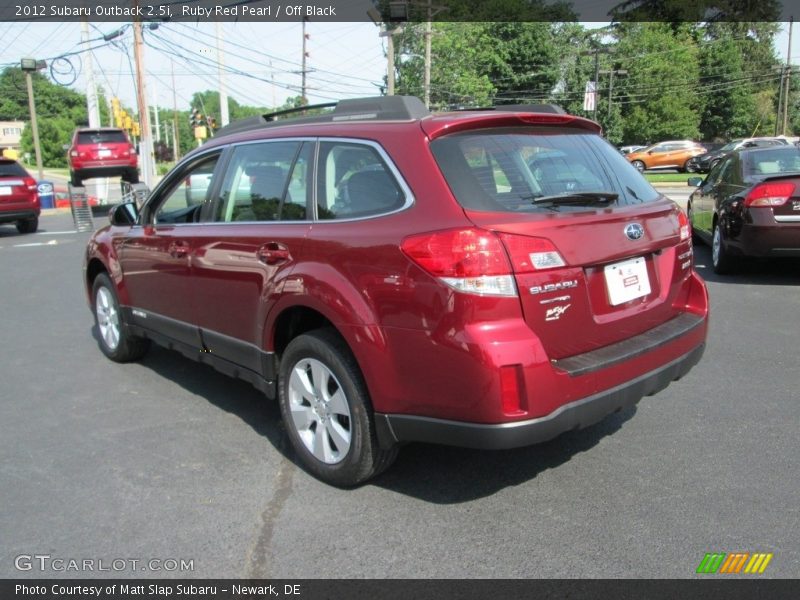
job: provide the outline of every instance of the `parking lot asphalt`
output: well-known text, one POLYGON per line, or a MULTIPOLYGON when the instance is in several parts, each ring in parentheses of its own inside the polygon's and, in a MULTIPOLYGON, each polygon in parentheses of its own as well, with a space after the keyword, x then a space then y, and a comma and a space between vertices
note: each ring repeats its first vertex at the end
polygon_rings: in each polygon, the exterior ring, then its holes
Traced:
POLYGON ((800 408, 797 353, 800 273, 796 262, 752 263, 739 275, 723 278, 711 274, 709 250, 701 245, 694 255, 699 272, 707 278, 712 307, 710 337, 704 359, 688 376, 659 393, 587 430, 572 432, 546 444, 511 451, 487 452, 418 444, 404 447, 391 471, 355 490, 340 490, 322 484, 296 466, 275 407, 254 389, 170 351, 154 348, 142 362, 122 365, 110 362, 99 352, 81 280, 81 258, 88 233, 73 233, 69 214, 53 211, 42 217, 40 234, 22 236, 11 226, 0 226, 0 507, 0 577, 269 577, 274 578, 499 577, 692 577, 707 552, 770 552, 775 554, 763 577, 800 577, 800 510, 797 498, 800 408), (17 556, 38 554, 60 559, 193 561, 190 571, 141 570, 141 562, 118 571, 18 570, 17 556))

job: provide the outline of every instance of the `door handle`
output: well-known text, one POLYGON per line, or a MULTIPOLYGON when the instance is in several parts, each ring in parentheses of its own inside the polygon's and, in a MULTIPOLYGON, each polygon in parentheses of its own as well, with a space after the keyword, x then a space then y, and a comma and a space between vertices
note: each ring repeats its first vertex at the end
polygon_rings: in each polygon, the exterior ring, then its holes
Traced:
POLYGON ((268 265, 276 265, 290 260, 291 256, 288 248, 283 244, 276 242, 270 242, 260 247, 257 252, 257 256, 259 261, 268 265))
POLYGON ((190 252, 190 247, 188 243, 183 241, 169 243, 168 251, 169 255, 174 258, 182 258, 186 256, 190 252))

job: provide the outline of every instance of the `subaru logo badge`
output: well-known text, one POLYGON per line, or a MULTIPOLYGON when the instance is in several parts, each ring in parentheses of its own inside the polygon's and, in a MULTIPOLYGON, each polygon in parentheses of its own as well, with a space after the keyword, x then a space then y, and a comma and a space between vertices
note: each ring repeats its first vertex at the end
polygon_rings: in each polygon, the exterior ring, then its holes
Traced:
POLYGON ((637 223, 631 223, 626 226, 624 231, 626 236, 631 240, 637 240, 643 237, 644 233, 643 227, 637 223))

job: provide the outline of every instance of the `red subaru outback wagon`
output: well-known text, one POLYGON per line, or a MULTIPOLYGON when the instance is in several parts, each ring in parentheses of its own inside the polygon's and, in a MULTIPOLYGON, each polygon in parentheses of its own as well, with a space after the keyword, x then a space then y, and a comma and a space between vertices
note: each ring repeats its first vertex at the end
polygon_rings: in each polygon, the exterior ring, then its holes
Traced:
POLYGON ((704 283, 694 270, 689 225, 683 211, 659 193, 601 136, 599 125, 546 104, 432 114, 414 97, 384 97, 341 101, 327 114, 276 121, 274 114, 235 123, 181 161, 140 207, 126 203, 111 210, 111 223, 92 237, 85 256, 85 286, 96 321, 100 348, 110 359, 121 362, 140 358, 152 340, 253 384, 279 402, 287 433, 302 464, 314 475, 334 485, 356 485, 390 466, 401 443, 419 441, 488 449, 511 448, 548 440, 565 431, 583 427, 657 392, 689 371, 702 356, 707 332, 708 299, 704 283))

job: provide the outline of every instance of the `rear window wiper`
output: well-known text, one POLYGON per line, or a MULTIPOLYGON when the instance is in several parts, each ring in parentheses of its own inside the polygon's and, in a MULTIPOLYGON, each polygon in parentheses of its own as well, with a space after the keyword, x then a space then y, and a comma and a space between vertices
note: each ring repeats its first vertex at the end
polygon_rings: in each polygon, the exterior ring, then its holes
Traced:
POLYGON ((527 198, 534 204, 575 204, 579 205, 604 204, 616 201, 619 197, 619 193, 604 191, 599 191, 595 192, 569 192, 561 194, 552 195, 534 196, 527 198))

